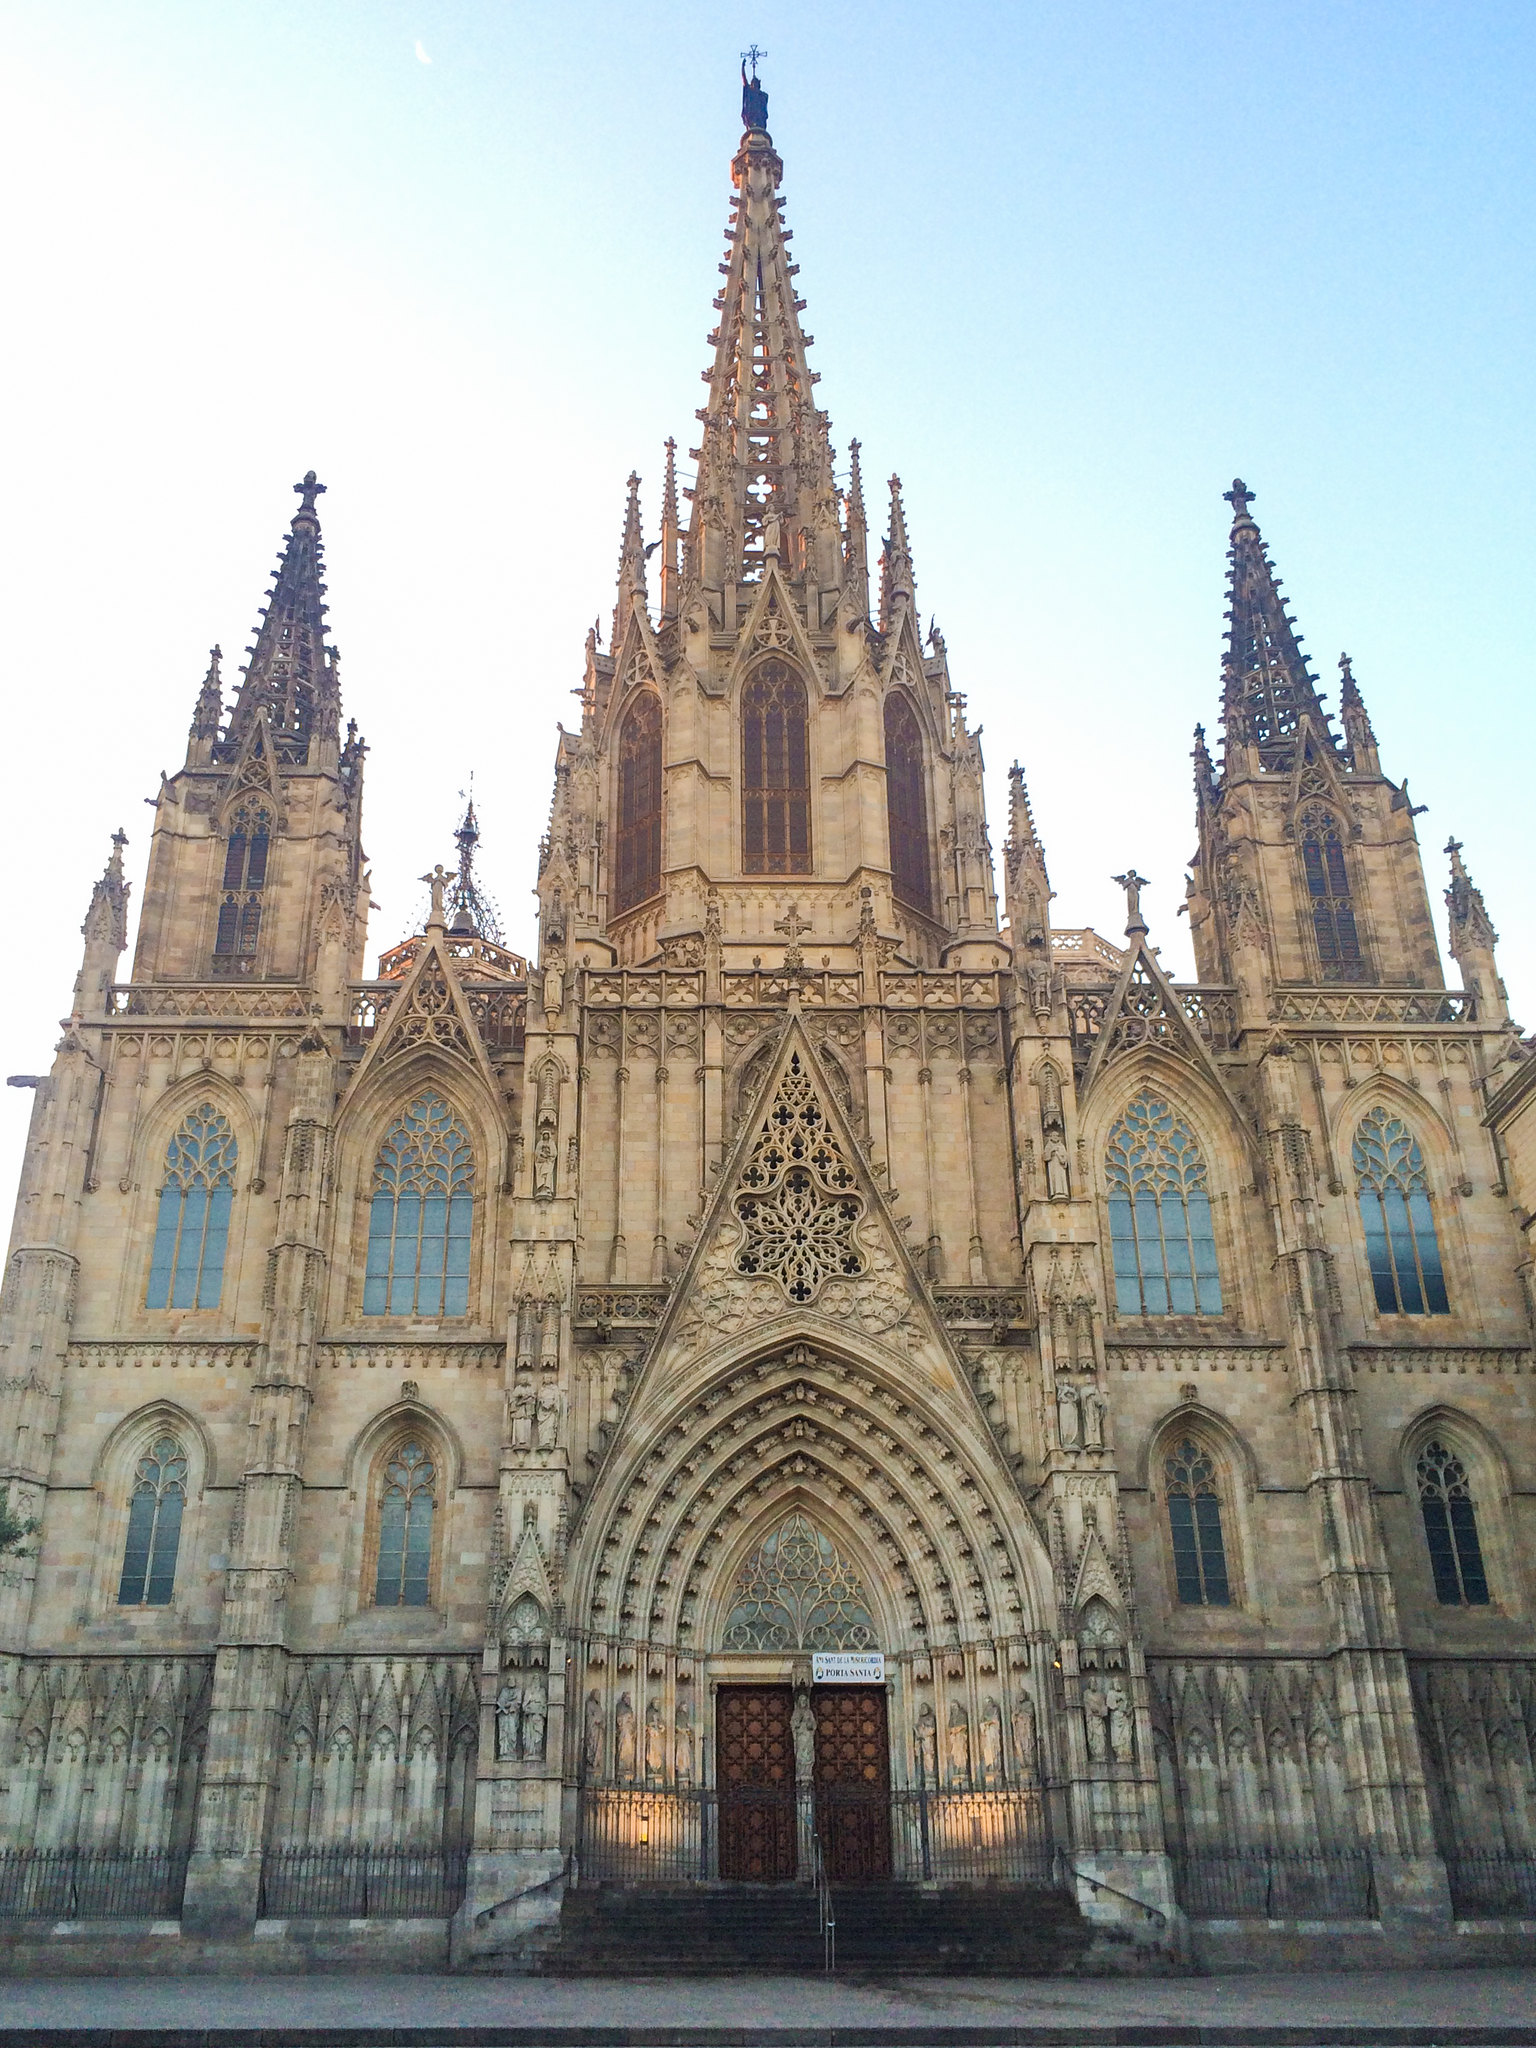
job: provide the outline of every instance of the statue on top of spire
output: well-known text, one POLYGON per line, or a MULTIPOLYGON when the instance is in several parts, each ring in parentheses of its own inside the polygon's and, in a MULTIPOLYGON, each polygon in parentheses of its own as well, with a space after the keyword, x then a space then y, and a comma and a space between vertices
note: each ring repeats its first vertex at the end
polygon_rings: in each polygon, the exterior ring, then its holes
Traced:
POLYGON ((767 131, 768 95, 758 80, 758 61, 767 53, 760 51, 755 45, 743 54, 741 67, 742 91, 742 121, 745 129, 767 131), (753 75, 748 79, 747 66, 750 61, 753 75))

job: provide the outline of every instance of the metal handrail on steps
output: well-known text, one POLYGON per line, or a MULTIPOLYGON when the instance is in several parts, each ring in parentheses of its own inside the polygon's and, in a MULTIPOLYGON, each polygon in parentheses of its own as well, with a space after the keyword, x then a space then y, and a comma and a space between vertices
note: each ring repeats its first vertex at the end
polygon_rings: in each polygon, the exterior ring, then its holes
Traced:
POLYGON ((819 1927, 823 1943, 823 1972, 830 1975, 835 1972, 836 1952, 836 1926, 834 1902, 819 1835, 813 1828, 811 1836, 813 1859, 813 1879, 817 1894, 819 1927))
POLYGON ((473 1922, 478 1930, 490 1924, 501 1912, 527 1898, 550 1889, 569 1880, 574 1856, 573 1852, 567 1855, 559 1869, 545 1878, 521 1887, 512 1894, 477 1913, 473 1922))
POLYGON ((1165 1929, 1168 1925, 1168 1917, 1163 1911, 1107 1882, 1075 1866, 1063 1854, 1062 1867, 1072 1878, 1088 1884, 1096 1892, 1105 1892, 1135 1906, 1150 1920, 1165 1929))

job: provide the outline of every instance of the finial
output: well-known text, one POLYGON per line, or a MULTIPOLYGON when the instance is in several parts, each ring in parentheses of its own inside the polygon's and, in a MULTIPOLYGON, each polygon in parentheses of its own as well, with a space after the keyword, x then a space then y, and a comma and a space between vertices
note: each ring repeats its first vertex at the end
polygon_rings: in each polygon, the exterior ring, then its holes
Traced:
POLYGON ((1119 885, 1125 889, 1127 902, 1127 923, 1124 935, 1131 937, 1146 933, 1149 928, 1141 910, 1140 899, 1141 890, 1149 884, 1148 879, 1140 876, 1132 866, 1126 873, 1111 878, 1119 885))
POLYGON ((1246 485, 1241 478, 1235 478, 1231 490, 1223 494, 1225 501, 1232 505, 1234 513, 1234 522, 1249 519, 1249 508, 1256 495, 1246 485))
POLYGON ((315 513, 315 498, 326 491, 327 487, 317 481, 316 472, 312 468, 305 473, 303 480, 292 487, 295 493, 301 495, 302 500, 300 513, 315 513))
POLYGON ((758 63, 768 54, 754 44, 742 56, 741 74, 742 88, 742 119, 745 130, 767 131, 768 109, 768 93, 760 85, 758 77, 758 63), (750 81, 746 73, 749 62, 752 68, 750 81))
POLYGON ((431 891, 431 903, 428 921, 428 928, 443 926, 445 913, 444 895, 453 876, 438 862, 430 872, 419 879, 429 884, 431 891))

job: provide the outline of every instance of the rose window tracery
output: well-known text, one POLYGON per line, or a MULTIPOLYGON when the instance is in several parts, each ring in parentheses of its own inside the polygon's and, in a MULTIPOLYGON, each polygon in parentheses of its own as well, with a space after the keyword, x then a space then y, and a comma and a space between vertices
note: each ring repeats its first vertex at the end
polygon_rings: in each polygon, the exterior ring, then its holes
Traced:
POLYGON ((800 1051, 788 1060, 741 1177, 734 1208, 744 1231, 735 1262, 740 1273, 776 1278, 792 1301, 809 1302, 828 1278, 858 1276, 866 1264, 853 1232, 863 1208, 857 1177, 832 1132, 800 1051))

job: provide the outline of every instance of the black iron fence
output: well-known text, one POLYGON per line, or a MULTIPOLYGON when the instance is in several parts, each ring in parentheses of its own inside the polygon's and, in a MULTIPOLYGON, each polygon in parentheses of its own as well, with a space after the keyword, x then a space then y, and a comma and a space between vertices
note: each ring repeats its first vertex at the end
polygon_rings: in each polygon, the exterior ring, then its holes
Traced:
POLYGON ((1445 1855, 1453 1909, 1458 1917, 1536 1918, 1536 1854, 1489 1851, 1454 1851, 1445 1855))
POLYGON ((1174 1855, 1175 1884, 1180 1906, 1194 1919, 1373 1919, 1378 1915, 1370 1855, 1365 1849, 1316 1852, 1277 1852, 1255 1849, 1238 1852, 1188 1852, 1174 1855))
POLYGON ((264 1918, 448 1918, 456 1911, 466 1891, 467 1851, 431 1851, 389 1846, 345 1845, 270 1849, 263 1857, 259 1913, 264 1918))
POLYGON ((131 1919, 172 1919, 180 1916, 188 1862, 188 1851, 128 1852, 76 1849, 0 1851, 0 1921, 131 1919))
MULTIPOLYGON (((896 1791, 873 1801, 867 1790, 851 1788, 754 1788, 749 1796, 753 1835, 774 1842, 772 1869, 721 1872, 721 1795, 714 1790, 591 1786, 582 1790, 577 1868, 582 1882, 644 1884, 711 1881, 723 1875, 761 1875, 812 1882, 818 1842, 831 1883, 891 1877, 913 1881, 982 1882, 998 1880, 1052 1884, 1056 1874, 1042 1798, 1032 1791, 896 1791)), ((726 1839, 732 1840, 731 1815, 726 1812, 726 1839)))

